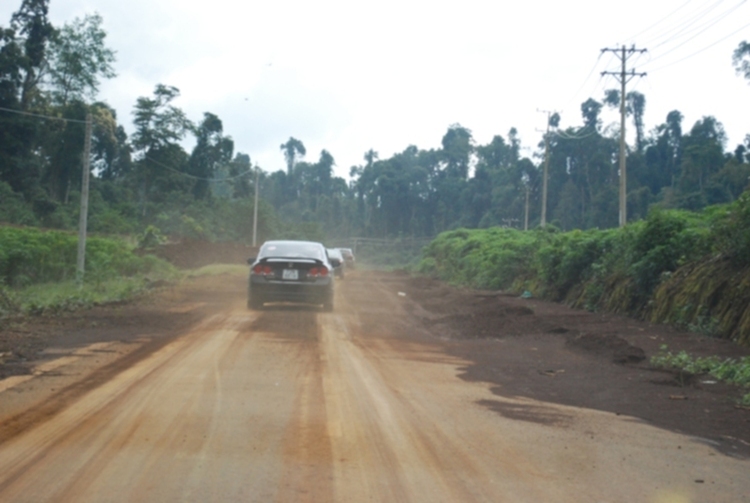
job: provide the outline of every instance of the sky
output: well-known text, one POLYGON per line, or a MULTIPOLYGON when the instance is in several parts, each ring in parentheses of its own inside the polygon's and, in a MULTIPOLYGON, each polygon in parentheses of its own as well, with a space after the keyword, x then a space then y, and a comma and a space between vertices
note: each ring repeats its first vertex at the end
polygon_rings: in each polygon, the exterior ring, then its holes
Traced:
MULTIPOLYGON (((245 153, 266 172, 286 168, 280 146, 292 136, 305 143, 308 161, 315 162, 324 148, 336 159, 336 174, 348 178, 350 167, 363 164, 363 154, 372 148, 384 159, 414 144, 421 149, 439 148, 442 137, 453 123, 471 129, 476 145, 489 143, 494 135, 506 136, 513 126, 518 130, 525 156, 537 152, 546 122, 545 110, 559 112, 562 128, 582 126, 580 104, 591 97, 601 102, 605 89, 620 88, 617 80, 600 72, 620 72, 620 60, 605 48, 633 47, 648 50, 628 57, 627 69, 648 75, 631 79, 627 87, 646 95, 645 123, 647 132, 664 122, 669 111, 678 110, 684 115, 683 130, 688 131, 696 121, 711 114, 723 124, 727 137, 726 150, 733 150, 750 132, 750 83, 735 72, 731 55, 741 41, 750 41, 750 6, 746 0, 586 0, 464 1, 384 0, 373 2, 322 0, 308 1, 230 0, 50 0, 50 18, 56 27, 95 11, 103 17, 107 45, 117 53, 116 78, 102 82, 98 98, 116 108, 119 121, 132 133, 132 109, 138 97, 151 96, 157 83, 178 87, 181 95, 174 103, 197 123, 206 111, 216 114, 235 143, 235 151, 245 153)), ((0 0, 0 26, 6 26, 22 0, 0 0)), ((610 109, 603 114, 604 127, 619 122, 618 112, 610 109)), ((627 136, 632 145, 632 124, 627 136)))

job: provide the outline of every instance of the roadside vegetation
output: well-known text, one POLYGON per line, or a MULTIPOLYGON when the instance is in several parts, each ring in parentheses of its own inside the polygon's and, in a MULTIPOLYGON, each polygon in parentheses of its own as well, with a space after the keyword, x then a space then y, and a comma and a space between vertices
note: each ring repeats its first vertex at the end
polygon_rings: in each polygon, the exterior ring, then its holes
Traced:
MULTIPOLYGON (((652 357, 650 361, 653 366, 678 371, 680 381, 687 380, 687 376, 700 375, 708 375, 718 380, 750 389, 750 357, 744 357, 737 360, 730 358, 720 358, 715 356, 705 357, 694 357, 683 351, 672 353, 667 346, 662 346, 660 353, 652 357)), ((740 405, 750 407, 750 391, 741 398, 740 405)))
POLYGON ((27 228, 0 227, 0 315, 35 314, 53 313, 106 303, 128 300, 148 290, 154 286, 179 279, 180 273, 168 263, 152 255, 136 253, 135 246, 120 238, 91 237, 87 240, 86 271, 83 288, 77 285, 75 279, 76 270, 77 236, 71 233, 27 228))
POLYGON ((731 339, 750 346, 750 192, 746 192, 732 204, 709 207, 700 212, 653 209, 645 219, 617 229, 560 231, 551 226, 526 232, 505 228, 479 229, 461 229, 440 234, 426 249, 416 271, 454 283, 485 289, 501 289, 518 293, 529 292, 535 296, 594 311, 621 313, 656 322, 673 324, 708 335, 731 339))

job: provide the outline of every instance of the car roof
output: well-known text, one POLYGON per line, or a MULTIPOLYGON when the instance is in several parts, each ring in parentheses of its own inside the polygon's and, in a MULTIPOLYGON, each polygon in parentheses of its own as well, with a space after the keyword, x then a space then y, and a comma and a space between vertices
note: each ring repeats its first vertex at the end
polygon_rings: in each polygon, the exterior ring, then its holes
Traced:
POLYGON ((313 241, 297 240, 270 240, 264 242, 262 246, 271 245, 288 245, 286 244, 292 245, 296 244, 303 245, 317 245, 323 247, 322 243, 313 241))

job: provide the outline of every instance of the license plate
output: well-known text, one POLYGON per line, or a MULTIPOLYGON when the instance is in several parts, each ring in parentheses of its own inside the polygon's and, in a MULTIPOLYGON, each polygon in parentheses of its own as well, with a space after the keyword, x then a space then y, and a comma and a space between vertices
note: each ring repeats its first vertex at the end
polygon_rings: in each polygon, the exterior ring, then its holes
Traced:
POLYGON ((287 280, 297 280, 299 279, 298 270, 296 269, 284 269, 282 273, 282 279, 287 280))

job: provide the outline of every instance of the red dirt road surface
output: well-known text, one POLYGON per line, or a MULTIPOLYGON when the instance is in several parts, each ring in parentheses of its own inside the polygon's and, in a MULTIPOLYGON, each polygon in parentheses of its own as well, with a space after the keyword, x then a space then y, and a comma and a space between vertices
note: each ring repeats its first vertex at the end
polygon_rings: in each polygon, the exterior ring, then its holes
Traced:
POLYGON ((750 502, 750 411, 734 406, 742 391, 701 378, 679 383, 673 374, 649 368, 648 359, 663 344, 701 354, 747 355, 728 344, 626 319, 570 310, 563 306, 487 292, 462 290, 396 273, 356 271, 336 285, 335 312, 280 304, 256 312, 245 309, 245 279, 239 276, 201 277, 130 304, 7 325, 0 333, 1 372, 0 389, 0 502, 178 501, 383 502, 750 502))

